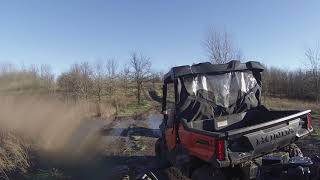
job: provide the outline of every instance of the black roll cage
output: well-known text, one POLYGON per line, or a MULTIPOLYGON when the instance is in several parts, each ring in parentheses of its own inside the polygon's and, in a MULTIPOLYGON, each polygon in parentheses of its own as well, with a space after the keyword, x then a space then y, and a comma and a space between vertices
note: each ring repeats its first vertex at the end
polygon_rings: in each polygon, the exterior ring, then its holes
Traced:
POLYGON ((166 106, 167 90, 168 84, 174 83, 174 92, 175 100, 174 105, 176 110, 177 108, 177 82, 179 77, 190 76, 195 76, 199 74, 223 74, 223 73, 239 71, 251 70, 255 72, 259 72, 260 73, 255 73, 256 77, 257 78, 261 80, 260 71, 261 73, 264 69, 263 65, 261 63, 254 61, 249 61, 245 63, 241 63, 241 62, 237 60, 233 60, 225 64, 213 64, 208 62, 196 64, 189 66, 190 65, 184 66, 179 66, 171 68, 171 69, 164 77, 163 86, 162 113, 164 114, 164 118, 166 118, 166 106))

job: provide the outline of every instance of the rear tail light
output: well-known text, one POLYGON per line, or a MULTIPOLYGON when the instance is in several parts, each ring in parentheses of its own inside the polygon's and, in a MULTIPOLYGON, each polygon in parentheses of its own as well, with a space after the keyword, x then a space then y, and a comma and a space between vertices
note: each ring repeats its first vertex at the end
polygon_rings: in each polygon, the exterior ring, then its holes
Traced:
POLYGON ((217 140, 216 143, 216 147, 217 159, 221 161, 224 161, 225 159, 225 141, 223 140, 217 140))
POLYGON ((312 129, 312 117, 310 113, 308 113, 307 116, 307 127, 309 130, 312 129))

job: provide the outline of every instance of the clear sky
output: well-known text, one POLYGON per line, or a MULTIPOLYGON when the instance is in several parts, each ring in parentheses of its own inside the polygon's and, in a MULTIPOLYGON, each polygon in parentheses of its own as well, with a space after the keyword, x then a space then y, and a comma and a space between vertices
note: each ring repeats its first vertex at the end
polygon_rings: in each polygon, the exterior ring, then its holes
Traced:
POLYGON ((78 0, 0 0, 0 62, 10 62, 16 64, 51 64, 57 73, 66 70, 70 64, 80 61, 94 61, 98 59, 114 58, 123 63, 128 61, 130 53, 134 51, 139 51, 152 58, 154 69, 166 69, 170 66, 188 64, 205 60, 206 56, 202 43, 210 27, 229 31, 247 59, 260 61, 268 65, 292 69, 301 67, 304 56, 304 51, 309 47, 314 47, 320 40, 320 1, 271 0, 259 1, 250 0, 193 1, 183 0, 179 1, 173 0, 168 1, 136 0, 116 0, 112 1, 78 0))

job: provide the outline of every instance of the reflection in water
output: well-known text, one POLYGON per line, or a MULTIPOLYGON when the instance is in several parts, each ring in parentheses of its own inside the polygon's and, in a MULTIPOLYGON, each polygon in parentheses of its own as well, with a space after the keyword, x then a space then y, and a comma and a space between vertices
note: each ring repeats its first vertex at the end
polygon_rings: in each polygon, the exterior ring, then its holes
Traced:
POLYGON ((147 123, 149 128, 154 129, 159 129, 159 125, 161 124, 163 117, 163 115, 159 114, 152 114, 154 115, 150 115, 147 119, 146 121, 147 123))
POLYGON ((150 129, 154 129, 155 130, 154 132, 157 137, 160 137, 161 136, 161 132, 159 128, 160 125, 163 119, 163 115, 159 114, 152 114, 154 115, 150 115, 147 119, 146 121, 148 125, 148 126, 150 129))

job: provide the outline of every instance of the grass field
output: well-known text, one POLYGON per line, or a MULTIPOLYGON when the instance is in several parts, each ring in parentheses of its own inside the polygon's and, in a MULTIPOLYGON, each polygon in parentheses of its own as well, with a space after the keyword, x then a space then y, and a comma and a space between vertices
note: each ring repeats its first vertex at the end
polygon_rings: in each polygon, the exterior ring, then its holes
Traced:
POLYGON ((267 107, 275 109, 290 109, 301 110, 310 109, 316 113, 320 114, 320 105, 315 102, 309 102, 298 100, 274 98, 272 97, 263 97, 262 99, 263 105, 264 103, 267 107))

